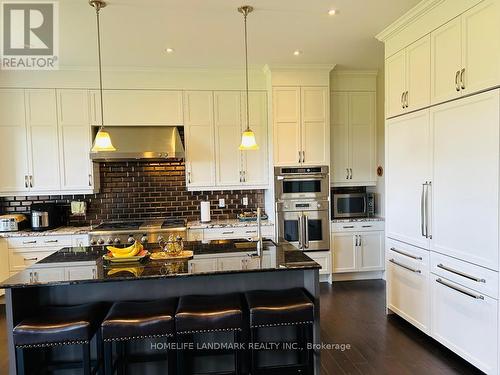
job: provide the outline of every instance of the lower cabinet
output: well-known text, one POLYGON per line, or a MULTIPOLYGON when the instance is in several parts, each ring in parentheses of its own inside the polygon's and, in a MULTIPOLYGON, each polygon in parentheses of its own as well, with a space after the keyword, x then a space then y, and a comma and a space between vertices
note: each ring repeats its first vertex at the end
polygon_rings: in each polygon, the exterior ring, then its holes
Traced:
POLYGON ((431 281, 431 336, 442 344, 486 373, 491 374, 497 374, 498 368, 498 301, 438 275, 432 274, 431 281))
POLYGON ((57 266, 53 265, 49 266, 45 264, 35 265, 30 268, 30 278, 32 282, 47 282, 65 280, 65 281, 84 280, 95 279, 97 274, 97 265, 76 265, 77 263, 74 265, 57 266))
MULTIPOLYGON (((197 258, 190 260, 188 266, 189 272, 195 273, 204 272, 223 271, 240 270, 251 269, 257 267, 259 267, 260 259, 247 256, 242 256, 238 254, 223 254, 219 255, 211 255, 210 258, 197 258)), ((262 267, 271 267, 271 258, 269 254, 263 254, 262 259, 262 267)))
POLYGON ((319 274, 322 275, 331 275, 332 271, 332 267, 331 265, 332 261, 331 252, 329 251, 315 251, 313 252, 306 252, 307 256, 309 257, 316 262, 321 265, 322 268, 320 269, 319 274))
POLYGON ((430 317, 429 282, 429 251, 425 250, 393 240, 387 238, 386 256, 387 262, 386 269, 387 291, 387 307, 392 311, 414 325, 425 333, 429 334, 430 330, 430 317))

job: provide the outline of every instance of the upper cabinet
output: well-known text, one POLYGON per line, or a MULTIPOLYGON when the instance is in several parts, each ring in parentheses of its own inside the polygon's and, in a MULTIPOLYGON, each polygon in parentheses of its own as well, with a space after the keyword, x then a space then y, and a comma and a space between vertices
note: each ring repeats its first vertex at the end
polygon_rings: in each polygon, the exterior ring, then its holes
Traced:
MULTIPOLYGON (((133 126, 141 125, 150 126, 161 126, 170 125, 175 126, 183 124, 183 106, 182 102, 183 96, 181 91, 159 90, 105 90, 103 94, 104 112, 104 121, 106 125, 133 126)), ((91 93, 92 125, 100 125, 100 98, 97 90, 91 93)))
POLYGON ((246 127, 246 93, 239 91, 231 91, 191 91, 185 92, 184 105, 186 156, 186 170, 187 186, 189 190, 240 189, 268 188, 267 108, 267 96, 265 92, 256 91, 250 92, 249 101, 250 110, 249 115, 251 128, 255 134, 259 150, 243 151, 239 150, 242 132, 246 127))
POLYGON ((278 166, 311 165, 328 165, 330 156, 329 133, 329 95, 327 87, 273 87, 274 133, 274 164, 278 166))
POLYGON ((364 186, 376 184, 376 92, 331 92, 331 99, 332 126, 331 135, 332 152, 331 156, 332 174, 332 183, 336 186, 364 186))
POLYGON ((428 106, 430 102, 430 37, 426 36, 390 57, 386 60, 386 90, 387 94, 386 103, 386 117, 393 117, 411 111, 428 106))

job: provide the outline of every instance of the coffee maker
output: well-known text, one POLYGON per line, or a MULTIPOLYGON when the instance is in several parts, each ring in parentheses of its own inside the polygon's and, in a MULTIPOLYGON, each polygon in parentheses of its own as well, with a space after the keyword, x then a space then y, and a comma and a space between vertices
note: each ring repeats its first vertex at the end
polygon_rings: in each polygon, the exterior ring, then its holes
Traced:
POLYGON ((63 212, 60 206, 58 206, 54 203, 35 203, 31 205, 31 226, 33 231, 43 231, 56 228, 63 225, 64 221, 63 212))

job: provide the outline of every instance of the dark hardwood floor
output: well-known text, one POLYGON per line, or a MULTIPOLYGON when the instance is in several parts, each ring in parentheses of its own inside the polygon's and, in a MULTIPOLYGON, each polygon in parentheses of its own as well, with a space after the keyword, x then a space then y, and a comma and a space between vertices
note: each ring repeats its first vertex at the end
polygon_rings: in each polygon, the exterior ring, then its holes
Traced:
MULTIPOLYGON (((478 370, 400 318, 394 315, 387 317, 385 313, 385 282, 381 281, 338 282, 331 286, 325 283, 321 285, 321 331, 323 343, 340 344, 350 344, 349 350, 322 350, 322 375, 361 374, 379 375, 384 374, 434 374, 438 375, 453 374, 479 374, 478 370)), ((3 305, 0 309, 0 374, 7 374, 7 356, 5 322, 5 315, 3 305)))

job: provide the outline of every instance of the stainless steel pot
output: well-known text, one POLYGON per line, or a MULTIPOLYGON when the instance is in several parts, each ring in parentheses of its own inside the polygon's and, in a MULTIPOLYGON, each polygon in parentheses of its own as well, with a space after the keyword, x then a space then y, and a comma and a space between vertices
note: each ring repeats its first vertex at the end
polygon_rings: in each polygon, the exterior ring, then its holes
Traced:
POLYGON ((49 214, 47 211, 32 211, 31 214, 32 214, 31 221, 32 229, 35 230, 44 230, 49 228, 50 227, 49 214))

